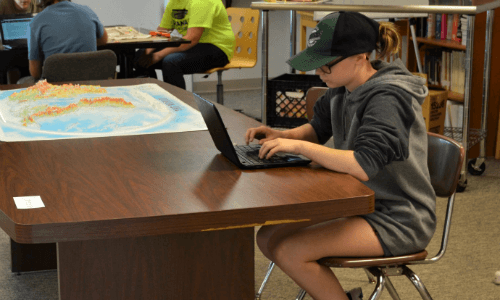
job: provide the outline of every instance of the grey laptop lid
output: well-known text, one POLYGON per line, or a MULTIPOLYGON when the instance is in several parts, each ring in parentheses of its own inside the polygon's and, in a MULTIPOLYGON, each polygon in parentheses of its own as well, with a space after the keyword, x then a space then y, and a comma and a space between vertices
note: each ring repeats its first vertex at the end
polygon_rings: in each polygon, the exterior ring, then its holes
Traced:
POLYGON ((243 169, 255 169, 262 168, 283 167, 305 165, 309 164, 312 161, 301 155, 286 154, 278 153, 276 159, 272 161, 262 160, 253 163, 245 156, 255 156, 255 151, 258 151, 260 145, 254 144, 250 146, 253 149, 245 149, 249 146, 243 145, 234 145, 231 140, 224 124, 217 108, 214 104, 194 93, 196 102, 205 122, 216 147, 220 152, 234 164, 243 169))
POLYGON ((0 31, 2 38, 2 45, 12 48, 23 47, 27 47, 27 41, 29 34, 29 24, 33 18, 34 14, 18 14, 14 15, 0 15, 0 31))

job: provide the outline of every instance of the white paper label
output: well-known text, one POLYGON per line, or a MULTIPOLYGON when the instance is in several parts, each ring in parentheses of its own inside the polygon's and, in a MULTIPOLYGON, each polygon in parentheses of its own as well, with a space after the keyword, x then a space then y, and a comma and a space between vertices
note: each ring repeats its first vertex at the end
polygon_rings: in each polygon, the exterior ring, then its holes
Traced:
POLYGON ((13 197, 16 205, 18 209, 31 209, 45 207, 43 202, 40 196, 26 196, 22 197, 13 197))

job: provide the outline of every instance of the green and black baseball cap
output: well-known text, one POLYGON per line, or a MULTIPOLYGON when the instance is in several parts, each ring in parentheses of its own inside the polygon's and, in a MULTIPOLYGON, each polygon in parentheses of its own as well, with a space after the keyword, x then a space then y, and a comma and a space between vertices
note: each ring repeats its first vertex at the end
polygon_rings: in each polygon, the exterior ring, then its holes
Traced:
POLYGON ((357 12, 341 12, 330 13, 322 19, 313 30, 309 37, 307 44, 307 48, 291 58, 287 62, 292 68, 302 71, 308 71, 316 69, 334 60, 338 57, 344 58, 361 53, 367 53, 373 51, 376 47, 379 34, 379 23, 357 12))

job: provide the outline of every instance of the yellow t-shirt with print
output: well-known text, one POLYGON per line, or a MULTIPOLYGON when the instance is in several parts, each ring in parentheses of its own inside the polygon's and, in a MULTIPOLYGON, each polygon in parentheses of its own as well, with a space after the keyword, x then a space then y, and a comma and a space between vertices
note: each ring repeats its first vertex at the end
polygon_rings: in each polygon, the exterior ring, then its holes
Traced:
POLYGON ((235 45, 235 38, 228 17, 226 10, 221 0, 170 0, 165 9, 160 26, 169 29, 175 29, 185 37, 188 28, 197 27, 203 27, 204 31, 198 43, 210 43, 221 49, 227 56, 229 61, 233 56, 235 45))

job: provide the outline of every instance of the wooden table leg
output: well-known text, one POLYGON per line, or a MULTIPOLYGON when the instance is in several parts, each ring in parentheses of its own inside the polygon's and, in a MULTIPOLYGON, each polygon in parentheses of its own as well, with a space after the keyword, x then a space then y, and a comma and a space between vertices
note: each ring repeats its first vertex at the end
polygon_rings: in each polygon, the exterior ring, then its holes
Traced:
POLYGON ((56 247, 56 243, 42 244, 20 244, 11 239, 11 269, 13 273, 49 270, 54 270, 57 268, 56 247))
POLYGON ((234 299, 249 300, 254 298, 254 227, 239 229, 145 237, 104 240, 96 240, 58 243, 58 271, 60 300, 104 299, 108 300, 117 299, 234 299))

